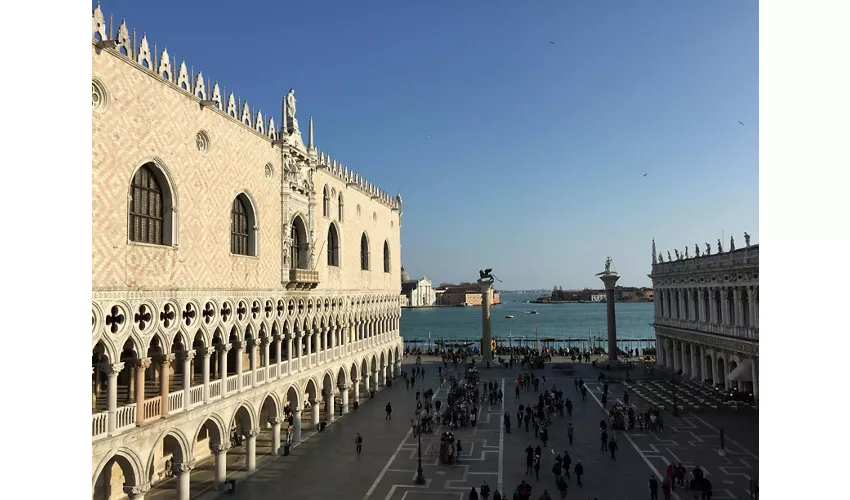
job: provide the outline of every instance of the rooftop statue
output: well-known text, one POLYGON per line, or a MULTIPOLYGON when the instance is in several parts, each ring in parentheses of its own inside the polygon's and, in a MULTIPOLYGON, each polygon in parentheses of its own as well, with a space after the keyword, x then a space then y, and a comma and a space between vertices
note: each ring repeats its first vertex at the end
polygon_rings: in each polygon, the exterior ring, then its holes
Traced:
POLYGON ((672 262, 673 260, 669 250, 667 251, 668 257, 668 262, 672 262))
POLYGON ((664 263, 663 256, 663 254, 658 254, 658 259, 659 263, 664 263))
POLYGON ((709 256, 711 253, 711 245, 707 242, 705 243, 706 247, 705 256, 709 256))
POLYGON ((611 273, 611 269, 612 259, 610 256, 608 256, 605 263, 605 271, 604 271, 606 274, 611 273))
POLYGON ((731 236, 730 245, 730 251, 734 251, 735 249, 734 236, 731 236))
POLYGON ((676 260, 681 260, 681 257, 679 251, 676 249, 674 249, 674 252, 676 256, 676 260))
POLYGON ((695 255, 696 257, 700 257, 700 250, 698 244, 695 244, 695 255))
POLYGON ((689 258, 688 251, 688 247, 686 246, 684 250, 685 259, 687 259, 689 258))
POLYGON ((286 97, 286 102, 287 116, 294 119, 296 111, 296 99, 294 95, 294 89, 290 89, 286 97))
POLYGON ((744 232, 745 244, 746 248, 749 248, 750 246, 750 235, 746 232, 744 232))
POLYGON ((718 239, 717 246, 717 252, 718 254, 723 253, 722 243, 720 239, 718 239))

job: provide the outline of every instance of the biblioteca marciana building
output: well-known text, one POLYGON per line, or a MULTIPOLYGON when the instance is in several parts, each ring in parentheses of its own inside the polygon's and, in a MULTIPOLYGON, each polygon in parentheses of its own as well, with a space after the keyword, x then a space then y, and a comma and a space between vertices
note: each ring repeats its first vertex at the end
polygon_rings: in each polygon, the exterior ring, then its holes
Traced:
POLYGON ((758 401, 759 319, 758 271, 759 267, 759 245, 750 245, 750 236, 745 233, 745 247, 736 250, 733 237, 728 251, 724 252, 719 239, 716 253, 712 255, 709 243, 701 256, 698 245, 694 247, 694 255, 689 255, 688 248, 683 252, 675 251, 675 259, 668 251, 666 262, 663 255, 657 255, 654 240, 652 252, 653 261, 651 277, 654 291, 654 324, 658 348, 657 363, 694 379, 727 389, 735 389, 749 393, 758 401))
POLYGON ((152 487, 174 489, 178 499, 189 499, 191 488, 222 488, 228 477, 255 470, 258 456, 276 454, 343 414, 400 372, 402 344, 398 331, 399 313, 401 197, 389 195, 314 147, 312 119, 304 142, 297 118, 294 91, 285 96, 281 124, 257 110, 155 44, 105 17, 97 6, 92 22, 92 225, 92 483, 94 499, 143 498, 152 487))

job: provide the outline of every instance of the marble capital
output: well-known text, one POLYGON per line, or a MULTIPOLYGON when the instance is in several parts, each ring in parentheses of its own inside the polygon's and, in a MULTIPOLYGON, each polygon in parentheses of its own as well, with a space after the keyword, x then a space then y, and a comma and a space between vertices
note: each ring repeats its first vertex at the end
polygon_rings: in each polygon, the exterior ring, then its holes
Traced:
POLYGON ((142 495, 149 491, 151 487, 151 483, 147 483, 139 485, 125 486, 123 488, 124 493, 128 495, 131 498, 142 495))
POLYGON ((142 359, 137 359, 135 366, 136 370, 144 370, 148 369, 151 365, 152 361, 151 358, 140 358, 142 359))
POLYGON ((243 435, 247 438, 255 437, 259 435, 260 430, 258 429, 251 429, 243 432, 243 435))
POLYGON ((178 463, 173 464, 173 473, 180 474, 185 472, 189 472, 194 469, 196 465, 195 460, 190 462, 178 463))
POLYGON ((247 342, 245 341, 238 341, 233 343, 233 346, 239 350, 243 350, 244 351, 247 345, 247 342))
POLYGON ((229 344, 221 344, 217 346, 217 347, 218 352, 222 352, 225 353, 229 352, 232 348, 233 346, 229 344))
POLYGON ((182 353, 181 360, 186 361, 186 360, 190 361, 194 359, 196 355, 196 351, 194 350, 187 350, 182 353))
POLYGON ((176 359, 176 355, 172 353, 169 354, 161 355, 159 359, 160 363, 163 365, 169 365, 176 359))
POLYGON ((211 452, 217 455, 221 453, 227 452, 231 447, 232 446, 228 443, 222 443, 224 444, 220 444, 210 445, 211 452))
POLYGON ((101 370, 108 375, 116 375, 120 373, 125 367, 125 362, 120 362, 118 363, 104 363, 100 365, 101 370))
POLYGON ((279 417, 272 417, 268 419, 268 421, 269 423, 274 426, 274 425, 278 425, 282 423, 282 419, 279 417))

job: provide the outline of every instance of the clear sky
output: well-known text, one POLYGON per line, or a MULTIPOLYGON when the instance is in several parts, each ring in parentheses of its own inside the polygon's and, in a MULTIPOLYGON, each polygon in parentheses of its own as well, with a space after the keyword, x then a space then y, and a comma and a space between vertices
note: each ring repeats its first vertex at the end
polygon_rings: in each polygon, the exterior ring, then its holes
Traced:
POLYGON ((106 17, 127 18, 128 26, 199 70, 280 122, 281 97, 295 87, 300 124, 314 117, 316 145, 389 192, 403 194, 402 261, 411 276, 426 275, 435 282, 474 280, 479 269, 491 267, 504 289, 596 287, 606 256, 611 255, 622 285, 648 286, 653 238, 662 252, 710 242, 713 252, 722 233, 727 250, 731 234, 742 247, 744 230, 758 243, 758 3, 753 0, 620 0, 602 1, 434 0, 186 1, 110 1, 100 2, 106 17))

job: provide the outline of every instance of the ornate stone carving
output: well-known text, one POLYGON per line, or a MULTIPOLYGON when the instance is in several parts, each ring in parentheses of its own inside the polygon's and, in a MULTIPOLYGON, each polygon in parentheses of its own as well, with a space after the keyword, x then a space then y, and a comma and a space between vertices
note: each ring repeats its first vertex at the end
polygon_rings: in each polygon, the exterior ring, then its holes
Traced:
POLYGON ((709 256, 711 253, 711 245, 707 242, 704 244, 706 245, 705 256, 709 256))
POLYGON ((101 369, 105 374, 110 375, 116 375, 120 373, 125 367, 125 362, 121 362, 117 363, 105 363, 101 365, 101 369))
POLYGON ((247 438, 255 437, 259 435, 259 429, 252 429, 244 431, 243 435, 247 438))
POLYGON ((102 83, 96 79, 92 79, 92 109, 101 112, 105 110, 107 105, 108 99, 106 90, 102 83))
POLYGON ((205 154, 209 152, 210 148, 210 140, 208 135, 205 131, 201 130, 196 135, 196 146, 199 152, 205 154))
POLYGON ((143 495, 150 490, 151 487, 150 483, 140 485, 124 486, 123 489, 124 493, 128 495, 131 498, 137 497, 143 495))
POLYGON ((150 367, 152 362, 151 358, 142 358, 137 360, 135 366, 136 370, 146 370, 150 367))
POLYGON ((160 364, 164 366, 168 366, 169 365, 176 359, 176 355, 172 353, 167 354, 163 355, 160 358, 160 364))
POLYGON ((227 354, 226 353, 230 351, 233 346, 228 343, 224 343, 226 344, 221 344, 217 346, 217 348, 218 352, 227 354))
POLYGON ((211 444, 210 447, 211 452, 216 455, 227 452, 231 447, 232 446, 228 443, 225 443, 221 444, 211 444))
POLYGON ((735 249, 734 236, 731 236, 730 241, 730 252, 735 251, 735 249))
POLYGON ((669 250, 667 251, 668 261, 668 262, 672 262, 673 260, 673 259, 669 250))
POLYGON ((187 350, 182 353, 181 360, 186 361, 192 361, 196 355, 196 351, 189 349, 191 350, 187 350))
POLYGON ((178 463, 173 464, 173 472, 176 474, 181 474, 187 472, 189 472, 195 468, 196 464, 193 460, 192 462, 178 463))
POLYGON ((700 257, 700 250, 698 244, 695 244, 695 255, 696 257, 700 257))
POLYGON ((745 244, 746 248, 749 248, 750 246, 750 235, 746 232, 744 232, 745 244))
POLYGON ((723 249, 721 240, 719 239, 718 238, 717 245, 717 252, 718 254, 723 253, 723 249))

